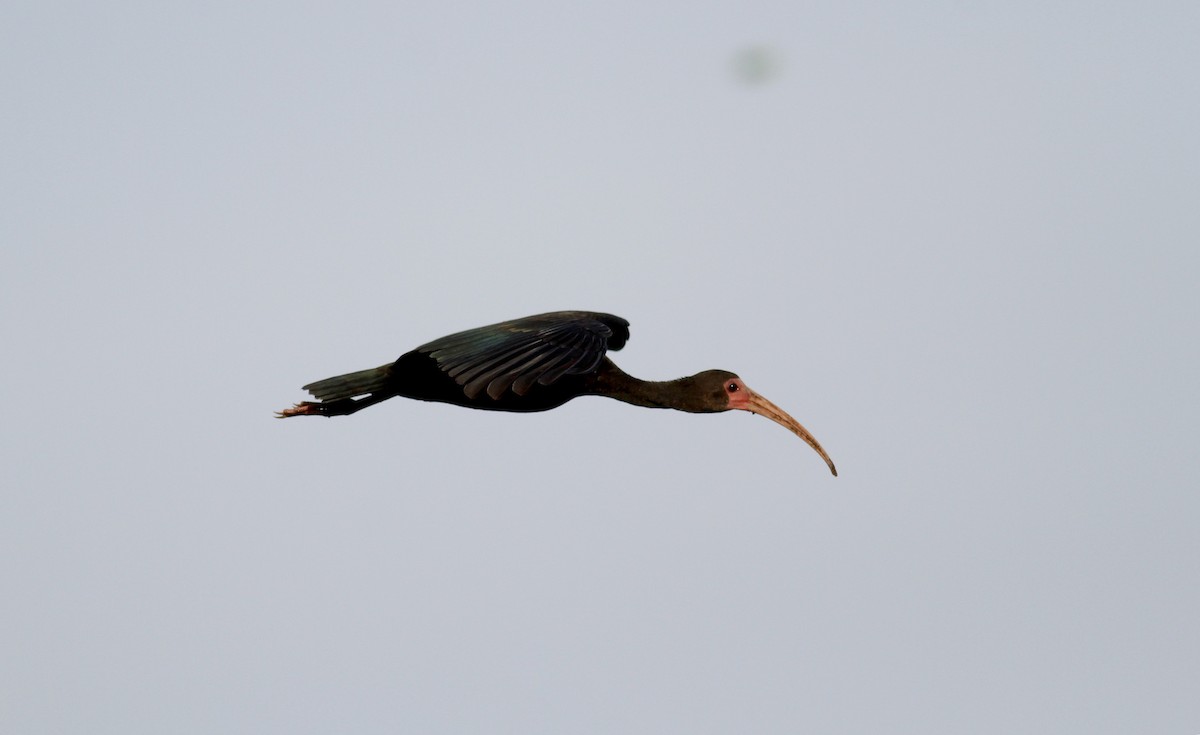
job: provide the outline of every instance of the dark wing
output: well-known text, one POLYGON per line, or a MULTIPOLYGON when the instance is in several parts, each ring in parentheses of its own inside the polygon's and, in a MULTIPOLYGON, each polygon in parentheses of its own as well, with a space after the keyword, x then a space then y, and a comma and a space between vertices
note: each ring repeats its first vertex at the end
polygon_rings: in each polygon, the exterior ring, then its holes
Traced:
POLYGON ((499 399, 508 389, 519 396, 525 395, 535 384, 550 385, 566 374, 586 374, 596 369, 607 350, 620 350, 629 337, 628 321, 610 314, 574 311, 564 311, 537 315, 464 331, 435 340, 417 348, 417 352, 430 355, 442 370, 463 387, 466 395, 473 399, 485 390, 492 399, 499 399))

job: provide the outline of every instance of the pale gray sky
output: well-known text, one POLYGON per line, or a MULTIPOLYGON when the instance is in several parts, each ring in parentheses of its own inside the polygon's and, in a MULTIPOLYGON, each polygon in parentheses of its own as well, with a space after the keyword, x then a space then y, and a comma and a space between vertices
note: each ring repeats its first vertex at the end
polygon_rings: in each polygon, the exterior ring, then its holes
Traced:
POLYGON ((1194 3, 721 3, 313 4, 20 2, 7 5, 0 29, 0 293, 5 395, 0 502, 0 728, 5 733, 1200 733, 1200 472, 1196 471, 1200 205, 1200 7, 1194 3), (632 341, 614 359, 638 377, 666 379, 708 368, 729 369, 809 426, 839 465, 836 480, 798 438, 758 416, 693 416, 586 398, 540 416, 504 415, 395 399, 347 419, 273 421, 309 381, 382 363, 433 337, 494 321, 555 309, 609 310, 632 321, 632 341))

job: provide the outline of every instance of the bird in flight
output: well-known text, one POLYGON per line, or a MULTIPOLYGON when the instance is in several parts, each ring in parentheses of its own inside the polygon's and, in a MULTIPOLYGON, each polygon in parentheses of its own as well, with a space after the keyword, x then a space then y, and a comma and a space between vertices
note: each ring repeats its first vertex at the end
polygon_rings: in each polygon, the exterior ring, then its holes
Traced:
POLYGON ((818 441, 799 422, 765 398, 749 389, 736 374, 721 370, 709 370, 671 381, 645 381, 626 374, 605 355, 608 350, 620 350, 629 338, 629 321, 611 314, 579 311, 561 311, 531 316, 459 332, 432 341, 400 356, 396 361, 378 367, 332 377, 303 386, 318 401, 305 401, 277 413, 277 418, 348 415, 395 396, 488 410, 527 412, 549 410, 583 394, 605 396, 638 406, 674 409, 694 413, 713 413, 736 409, 762 415, 794 432, 819 454, 836 477, 836 467, 818 441))

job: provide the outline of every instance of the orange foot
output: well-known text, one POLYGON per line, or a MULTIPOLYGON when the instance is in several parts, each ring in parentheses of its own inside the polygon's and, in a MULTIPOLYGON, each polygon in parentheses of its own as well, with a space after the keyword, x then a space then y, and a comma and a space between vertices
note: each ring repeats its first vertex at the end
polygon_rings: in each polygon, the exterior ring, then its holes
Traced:
POLYGON ((296 404, 291 408, 276 412, 275 418, 284 418, 303 415, 320 415, 319 404, 307 401, 296 404))

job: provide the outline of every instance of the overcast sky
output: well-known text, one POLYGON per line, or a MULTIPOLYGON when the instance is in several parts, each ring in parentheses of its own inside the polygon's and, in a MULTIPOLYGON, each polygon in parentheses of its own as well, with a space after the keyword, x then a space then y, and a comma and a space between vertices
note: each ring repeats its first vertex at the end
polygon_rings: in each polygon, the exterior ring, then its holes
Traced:
POLYGON ((1195 3, 616 3, 7 3, 0 26, 0 378, 6 388, 0 430, 0 731, 7 733, 1200 733, 1200 476, 1196 458, 1200 401, 1200 6, 1195 3), (632 340, 614 360, 637 377, 660 379, 727 368, 807 425, 838 463, 840 478, 790 432, 751 414, 687 415, 587 397, 545 414, 507 415, 396 399, 345 419, 273 420, 312 380, 381 364, 436 336, 508 318, 558 309, 606 310, 631 320, 632 340))

